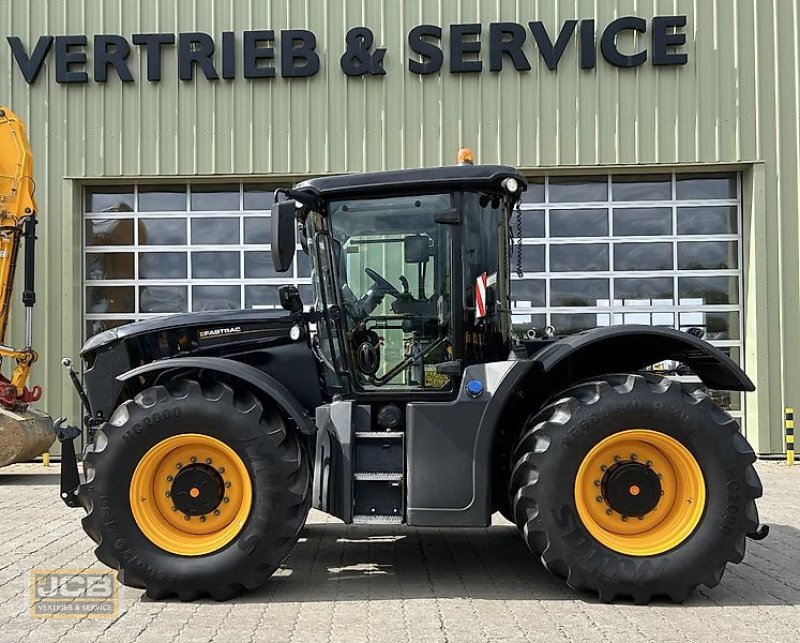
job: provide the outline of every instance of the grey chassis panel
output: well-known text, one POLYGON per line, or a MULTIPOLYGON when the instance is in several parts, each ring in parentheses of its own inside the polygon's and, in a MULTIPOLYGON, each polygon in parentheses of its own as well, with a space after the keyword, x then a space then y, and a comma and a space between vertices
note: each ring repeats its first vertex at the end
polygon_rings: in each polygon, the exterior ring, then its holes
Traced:
POLYGON ((312 435, 316 433, 317 427, 291 392, 276 379, 251 366, 229 359, 214 357, 186 357, 161 360, 135 368, 120 375, 115 378, 121 382, 143 374, 174 369, 201 369, 219 372, 238 378, 245 382, 254 386, 272 398, 286 414, 289 418, 295 422, 302 433, 312 435))
POLYGON ((407 485, 407 524, 414 526, 488 526, 491 520, 490 511, 491 447, 494 434, 484 419, 494 400, 505 400, 518 379, 514 372, 524 373, 530 363, 505 361, 467 367, 463 381, 478 380, 483 384, 484 391, 478 398, 471 398, 462 385, 457 399, 447 403, 425 402, 407 404, 406 457, 407 485))

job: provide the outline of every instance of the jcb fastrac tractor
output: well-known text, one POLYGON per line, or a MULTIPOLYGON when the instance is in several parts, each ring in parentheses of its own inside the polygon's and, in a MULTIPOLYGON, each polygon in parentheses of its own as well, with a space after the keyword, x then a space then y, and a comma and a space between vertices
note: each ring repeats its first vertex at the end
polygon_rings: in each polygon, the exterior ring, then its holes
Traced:
POLYGON ((525 541, 546 567, 576 589, 596 592, 604 601, 626 596, 640 603, 662 595, 681 602, 699 585, 717 586, 728 563, 743 560, 746 538, 764 537, 754 501, 763 491, 753 466, 755 457, 733 419, 701 391, 646 369, 661 360, 676 360, 691 369, 709 389, 753 391, 751 380, 725 354, 691 334, 669 329, 636 326, 600 328, 559 340, 547 332, 516 339, 511 324, 509 272, 518 251, 512 231, 526 180, 513 167, 466 165, 317 178, 278 191, 272 211, 272 259, 277 272, 289 269, 298 242, 311 259, 314 302, 302 302, 296 287, 280 288, 281 311, 206 312, 141 321, 95 335, 82 347, 83 389, 71 371, 86 409, 85 479, 80 482, 71 439, 78 431, 64 427, 62 499, 87 511, 82 523, 103 563, 119 570, 119 580, 154 597, 227 599, 264 583, 293 549, 312 506, 349 523, 434 527, 486 527, 496 511, 516 523, 525 541))

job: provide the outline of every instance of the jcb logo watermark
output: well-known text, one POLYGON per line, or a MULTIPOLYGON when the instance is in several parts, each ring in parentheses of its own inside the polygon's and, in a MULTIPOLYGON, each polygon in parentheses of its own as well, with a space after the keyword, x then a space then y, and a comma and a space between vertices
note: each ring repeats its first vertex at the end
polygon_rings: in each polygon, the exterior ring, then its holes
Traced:
POLYGON ((82 617, 103 618, 115 618, 119 612, 119 600, 117 586, 114 577, 114 572, 83 570, 32 570, 30 578, 30 606, 31 616, 37 618, 55 617, 60 618, 82 617))

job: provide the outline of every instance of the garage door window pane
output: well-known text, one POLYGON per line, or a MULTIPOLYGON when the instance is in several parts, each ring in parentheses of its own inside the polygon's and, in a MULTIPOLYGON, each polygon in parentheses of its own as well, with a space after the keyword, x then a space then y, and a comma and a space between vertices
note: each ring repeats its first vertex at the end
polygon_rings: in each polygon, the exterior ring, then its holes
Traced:
POLYGON ((272 260, 271 253, 266 250, 261 252, 246 252, 244 258, 245 278, 251 279, 258 278, 274 278, 281 277, 283 274, 275 272, 272 260))
POLYGON ((296 254, 295 260, 297 267, 297 276, 302 278, 303 277, 310 277, 310 266, 309 257, 302 251, 297 251, 296 254))
POLYGON ((580 237, 608 236, 608 211, 599 209, 595 210, 579 210, 551 210, 550 217, 550 237, 565 237, 569 238, 580 237))
POLYGON ((192 244, 213 245, 226 245, 239 244, 240 240, 239 231, 240 223, 238 218, 204 218, 202 219, 193 219, 191 222, 192 233, 191 240, 192 244))
POLYGON ((677 200, 717 200, 734 199, 738 198, 737 189, 737 178, 735 174, 727 175, 679 175, 677 179, 677 200))
MULTIPOLYGON (((544 272, 545 268, 545 246, 541 245, 523 245, 521 251, 523 271, 535 273, 538 272, 544 272)), ((517 249, 513 250, 516 254, 517 249)))
POLYGON ((192 277, 195 279, 235 279, 240 277, 240 252, 196 252, 192 254, 192 277))
POLYGON ((674 283, 671 277, 663 278, 627 278, 615 279, 614 283, 615 299, 621 301, 622 305, 639 305, 639 301, 644 305, 672 305, 674 301, 674 283))
POLYGON ((274 201, 274 190, 266 186, 252 186, 244 185, 243 204, 244 210, 261 211, 269 211, 274 201))
POLYGON ((544 178, 532 178, 528 180, 528 187, 522 196, 522 203, 544 203, 545 199, 545 182, 544 178))
POLYGON ((209 211, 213 212, 234 211, 240 211, 240 194, 239 187, 235 185, 208 185, 206 186, 194 185, 191 188, 191 210, 196 211, 209 211))
POLYGON ((141 312, 146 313, 176 313, 187 312, 187 286, 141 286, 139 291, 140 305, 141 312))
POLYGON ((87 212, 132 212, 134 209, 134 194, 132 189, 112 187, 99 187, 86 191, 86 204, 87 212))
POLYGON ((555 328, 556 334, 562 335, 569 335, 598 327, 610 326, 610 317, 606 314, 598 314, 588 313, 586 314, 553 314, 551 324, 555 328))
POLYGON ((660 271, 673 269, 673 246, 669 243, 632 243, 628 244, 615 244, 614 249, 615 256, 614 267, 616 271, 660 271))
POLYGON ((192 311, 235 310, 241 308, 241 288, 237 285, 208 285, 204 286, 192 286, 192 311))
POLYGON ((671 176, 633 175, 629 176, 623 175, 613 178, 612 189, 612 197, 614 201, 665 201, 671 199, 671 176))
POLYGON ((556 279, 551 281, 551 305, 557 307, 596 307, 609 305, 609 280, 605 279, 556 279))
POLYGON ((607 271, 609 267, 609 249, 607 245, 593 244, 559 244, 550 246, 550 272, 574 272, 607 271))
POLYGON ((541 210, 523 210, 519 215, 515 214, 511 221, 512 233, 517 235, 516 219, 517 215, 521 217, 522 231, 522 236, 526 238, 534 238, 539 239, 545 237, 545 213, 541 210))
POLYGON ((247 244, 257 244, 266 245, 270 243, 270 217, 248 217, 244 219, 244 242, 247 244))
POLYGON ((678 208, 678 235, 733 235, 738 233, 738 211, 736 207, 695 207, 691 208, 678 208))
MULTIPOLYGON (((277 286, 245 286, 245 308, 249 309, 258 307, 279 308, 280 305, 277 286)), ((304 301, 304 303, 310 303, 310 299, 308 302, 304 301)))
POLYGON ((521 308, 537 308, 546 306, 546 282, 543 280, 514 280, 511 284, 511 297, 514 305, 521 308))
POLYGON ((134 253, 92 253, 86 255, 86 280, 130 280, 134 279, 134 253))
POLYGON ((134 237, 133 233, 134 227, 132 219, 98 219, 96 220, 87 220, 85 225, 87 246, 104 246, 133 245, 134 241, 134 237))
POLYGON ((139 254, 139 279, 156 280, 185 279, 187 275, 187 262, 186 253, 180 252, 144 252, 139 254))
POLYGON ((734 277, 692 277, 692 278, 679 278, 679 296, 681 305, 726 305, 739 303, 738 279, 734 277))
POLYGON ((740 320, 739 313, 733 312, 685 312, 680 314, 680 329, 686 331, 692 328, 698 328, 704 331, 703 339, 710 341, 726 341, 737 340, 741 339, 739 328, 740 320))
POLYGON ((672 210, 668 208, 650 208, 646 209, 634 208, 627 209, 615 209, 613 213, 613 233, 617 236, 659 236, 672 235, 672 210))
POLYGON ((186 190, 185 186, 141 186, 139 189, 139 212, 156 212, 160 211, 169 212, 182 212, 186 211, 186 190))
POLYGON ((95 314, 102 313, 110 314, 121 313, 133 313, 135 309, 135 292, 133 286, 95 286, 86 288, 86 312, 95 314))
POLYGON ((738 268, 738 246, 737 242, 713 241, 707 242, 678 243, 678 259, 679 269, 692 270, 732 270, 738 268))
POLYGON ((86 336, 87 338, 105 331, 133 322, 133 319, 111 319, 107 320, 94 320, 86 322, 86 336))
POLYGON ((185 245, 187 241, 187 224, 186 219, 182 218, 161 218, 151 219, 152 218, 140 219, 138 222, 139 245, 185 245))
POLYGON ((549 190, 549 200, 553 203, 564 203, 599 202, 608 200, 608 190, 607 177, 559 177, 550 179, 549 190))

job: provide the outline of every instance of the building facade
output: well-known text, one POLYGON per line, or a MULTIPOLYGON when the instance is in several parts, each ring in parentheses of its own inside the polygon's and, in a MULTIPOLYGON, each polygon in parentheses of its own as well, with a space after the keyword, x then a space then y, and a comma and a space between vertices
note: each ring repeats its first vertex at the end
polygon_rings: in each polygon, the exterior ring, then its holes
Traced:
MULTIPOLYGON (((75 357, 85 336, 128 321, 175 312, 276 305, 276 288, 288 279, 273 273, 269 256, 269 209, 274 188, 311 175, 451 164, 459 147, 472 147, 479 162, 515 165, 532 181, 516 225, 523 238, 513 295, 518 328, 551 326, 563 334, 598 325, 641 323, 699 329, 745 368, 759 389, 750 395, 715 395, 738 419, 759 454, 781 453, 783 408, 800 404, 800 261, 800 169, 800 71, 797 3, 780 0, 567 1, 439 0, 432 2, 198 2, 174 5, 153 0, 0 0, 2 98, 27 124, 35 156, 41 221, 35 339, 42 358, 33 375, 47 390, 41 406, 54 415, 80 416, 74 395, 58 364, 63 355, 75 357)), ((307 294, 310 284, 309 268, 301 253, 290 277, 307 294)), ((21 341, 22 314, 13 319, 11 341, 21 341)))

